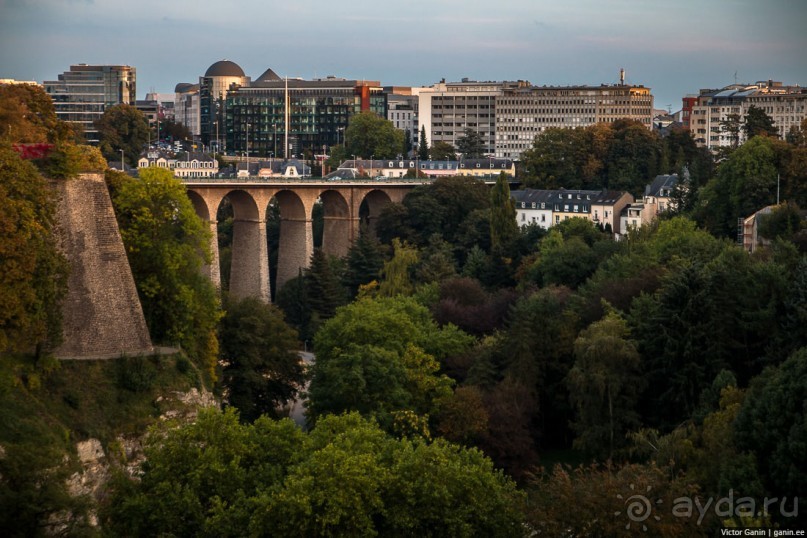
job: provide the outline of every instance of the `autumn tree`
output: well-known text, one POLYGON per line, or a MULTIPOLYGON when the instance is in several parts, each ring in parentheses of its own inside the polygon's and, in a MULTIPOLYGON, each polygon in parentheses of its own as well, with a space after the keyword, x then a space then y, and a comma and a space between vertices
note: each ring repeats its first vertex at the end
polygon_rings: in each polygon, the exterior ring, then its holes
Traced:
POLYGON ((14 152, 6 148, 0 148, 0 354, 9 351, 28 352, 40 347, 51 348, 61 340, 61 311, 60 302, 67 290, 68 263, 58 249, 54 233, 56 224, 56 196, 32 164, 23 160, 14 152))
POLYGON ((81 141, 81 134, 75 124, 64 122, 57 119, 52 99, 42 87, 28 84, 1 84, 0 89, 0 140, 9 143, 47 143, 56 144, 68 142, 76 143, 81 141))

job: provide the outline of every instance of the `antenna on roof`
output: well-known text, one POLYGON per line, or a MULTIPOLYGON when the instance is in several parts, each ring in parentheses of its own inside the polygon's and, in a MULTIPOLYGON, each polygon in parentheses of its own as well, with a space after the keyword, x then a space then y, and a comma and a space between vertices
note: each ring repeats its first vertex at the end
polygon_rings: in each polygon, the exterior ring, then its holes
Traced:
POLYGON ((734 75, 734 82, 736 86, 738 82, 737 81, 738 79, 737 74, 737 70, 735 70, 734 75))

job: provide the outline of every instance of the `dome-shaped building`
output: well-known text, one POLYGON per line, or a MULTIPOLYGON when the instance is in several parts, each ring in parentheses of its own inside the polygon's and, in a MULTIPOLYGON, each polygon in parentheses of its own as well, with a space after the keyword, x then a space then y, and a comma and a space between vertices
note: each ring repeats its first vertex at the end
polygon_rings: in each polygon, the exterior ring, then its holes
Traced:
POLYGON ((208 68, 204 76, 207 77, 245 77, 245 74, 242 68, 237 64, 229 60, 222 60, 214 63, 208 68))
POLYGON ((217 137, 216 133, 224 131, 223 103, 227 97, 227 92, 233 84, 240 86, 246 86, 250 84, 250 78, 246 76, 242 68, 234 62, 225 59, 216 62, 211 65, 200 79, 199 85, 200 105, 200 122, 202 142, 208 144, 217 137))

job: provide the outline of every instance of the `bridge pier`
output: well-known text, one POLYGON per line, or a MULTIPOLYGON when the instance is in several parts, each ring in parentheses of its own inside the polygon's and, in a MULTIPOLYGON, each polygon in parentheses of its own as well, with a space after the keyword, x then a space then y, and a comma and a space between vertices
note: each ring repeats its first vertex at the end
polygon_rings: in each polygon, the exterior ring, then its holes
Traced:
POLYGON ((209 279, 217 289, 221 289, 220 259, 219 255, 217 221, 207 221, 211 234, 210 246, 211 258, 210 264, 204 265, 201 273, 209 279))
POLYGON ((346 256, 352 244, 359 235, 360 219, 352 217, 329 216, 325 214, 323 225, 323 233, 322 246, 323 252, 329 255, 340 257, 346 256))
POLYGON ((311 219, 305 218, 281 218, 280 235, 278 250, 278 256, 276 282, 276 291, 280 290, 288 281, 298 276, 300 270, 308 267, 313 251, 313 228, 311 219))
POLYGON ((234 219, 233 226, 232 260, 229 287, 231 296, 238 299, 249 297, 255 297, 267 302, 271 302, 266 224, 264 220, 256 220, 234 219))

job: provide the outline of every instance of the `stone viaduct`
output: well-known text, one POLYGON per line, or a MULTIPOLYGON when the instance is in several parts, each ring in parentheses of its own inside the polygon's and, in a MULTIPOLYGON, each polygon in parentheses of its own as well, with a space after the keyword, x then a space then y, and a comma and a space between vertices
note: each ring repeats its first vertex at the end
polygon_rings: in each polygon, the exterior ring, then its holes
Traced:
POLYGON ((227 196, 233 208, 233 231, 232 260, 229 290, 234 297, 254 296, 269 302, 271 298, 266 224, 271 201, 274 197, 279 207, 281 219, 276 288, 280 289, 285 282, 297 276, 300 269, 308 266, 313 250, 312 212, 316 201, 321 201, 324 207, 324 227, 322 247, 326 253, 343 257, 359 233, 360 222, 365 221, 372 227, 383 206, 391 202, 401 202, 408 191, 429 180, 342 181, 263 179, 259 178, 225 179, 183 179, 198 215, 209 224, 212 234, 213 261, 204 271, 216 285, 221 285, 217 236, 217 213, 222 202, 227 196))

